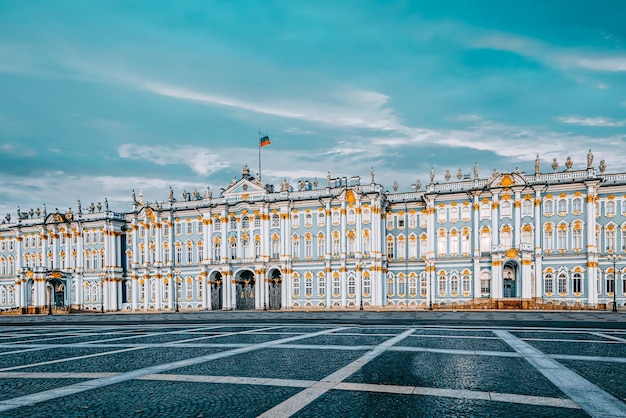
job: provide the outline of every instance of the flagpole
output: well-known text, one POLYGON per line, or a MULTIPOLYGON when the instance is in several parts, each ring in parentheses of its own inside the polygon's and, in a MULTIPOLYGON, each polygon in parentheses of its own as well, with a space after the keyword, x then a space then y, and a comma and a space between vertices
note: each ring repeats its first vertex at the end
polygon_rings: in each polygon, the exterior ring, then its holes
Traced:
POLYGON ((258 132, 259 136, 258 144, 259 150, 259 179, 256 180, 261 181, 261 145, 260 140, 261 136, 261 132, 260 131, 258 132))

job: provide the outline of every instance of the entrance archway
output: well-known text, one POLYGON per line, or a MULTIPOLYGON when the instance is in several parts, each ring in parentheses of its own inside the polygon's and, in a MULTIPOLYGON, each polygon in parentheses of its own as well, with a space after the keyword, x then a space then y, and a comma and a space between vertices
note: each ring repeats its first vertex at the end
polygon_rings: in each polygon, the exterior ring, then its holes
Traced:
POLYGON ((517 275, 517 264, 509 260, 504 266, 503 271, 503 298, 513 298, 517 297, 518 289, 519 288, 518 283, 519 281, 517 275))
POLYGON ((270 271, 268 276, 269 284, 268 305, 268 309, 273 310, 277 310, 281 309, 282 285, 282 278, 281 273, 279 269, 274 269, 270 271))
POLYGON ((66 299, 65 296, 66 291, 66 287, 64 282, 58 279, 54 278, 55 279, 48 279, 46 288, 49 288, 49 293, 46 295, 47 303, 48 304, 57 308, 61 308, 65 306, 66 299))
POLYGON ((255 278, 253 273, 248 270, 244 270, 237 273, 236 278, 236 310, 255 310, 255 298, 254 294, 255 286, 255 278))
POLYGON ((223 280, 220 272, 215 272, 211 274, 209 281, 211 288, 211 310, 221 310, 223 306, 222 287, 223 280))

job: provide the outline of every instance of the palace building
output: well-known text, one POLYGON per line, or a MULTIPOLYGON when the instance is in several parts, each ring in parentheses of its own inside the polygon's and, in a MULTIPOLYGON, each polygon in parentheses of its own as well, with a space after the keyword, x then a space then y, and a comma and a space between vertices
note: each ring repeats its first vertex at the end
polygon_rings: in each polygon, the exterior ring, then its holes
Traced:
POLYGON ((150 203, 132 196, 132 211, 122 214, 109 210, 108 203, 63 212, 19 211, 16 220, 8 215, 0 226, 0 307, 2 311, 37 313, 54 310, 137 311, 245 309, 446 309, 450 308, 597 309, 622 308, 626 302, 626 265, 617 258, 626 251, 626 173, 608 174, 603 160, 596 168, 590 151, 585 169, 575 169, 569 157, 561 169, 555 158, 550 174, 541 172, 539 157, 535 162, 535 173, 494 171, 490 178, 479 178, 477 166, 471 174, 448 172, 437 182, 433 170, 424 190, 418 179, 410 191, 399 191, 396 182, 389 192, 374 178, 342 177, 300 182, 294 187, 285 180, 279 187, 262 183, 244 167, 241 177, 234 180, 215 198, 210 191, 186 193, 177 201, 171 188, 167 201, 150 203))

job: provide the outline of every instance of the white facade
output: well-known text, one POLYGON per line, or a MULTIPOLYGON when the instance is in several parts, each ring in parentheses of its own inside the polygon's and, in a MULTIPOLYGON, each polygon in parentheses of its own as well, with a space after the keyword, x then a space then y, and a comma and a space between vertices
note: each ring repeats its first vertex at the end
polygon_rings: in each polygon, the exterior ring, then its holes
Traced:
POLYGON ((573 170, 569 158, 565 171, 493 174, 488 180, 459 173, 455 182, 447 171, 444 182, 435 183, 433 173, 425 191, 417 183, 410 192, 386 192, 372 175, 367 183, 358 177, 300 181, 297 192, 285 181, 277 192, 253 178, 245 167, 241 178, 230 183, 220 197, 184 193, 183 201, 176 201, 171 190, 169 198, 159 204, 133 200, 133 212, 117 213, 92 207, 85 213, 19 214, 17 221, 0 224, 0 309, 45 312, 52 305, 85 310, 128 311, 190 309, 340 309, 513 308, 607 308, 615 298, 620 309, 626 302, 625 266, 618 260, 616 276, 610 258, 626 252, 626 174, 605 174, 604 161, 596 170, 591 153, 585 170, 573 170))

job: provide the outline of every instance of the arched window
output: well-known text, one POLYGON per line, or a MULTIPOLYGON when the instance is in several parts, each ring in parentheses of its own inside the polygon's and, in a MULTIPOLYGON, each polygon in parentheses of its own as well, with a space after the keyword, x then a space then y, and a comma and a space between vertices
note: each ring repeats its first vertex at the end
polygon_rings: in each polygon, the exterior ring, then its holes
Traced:
MULTIPOLYGON (((191 235, 193 232, 193 223, 190 221, 192 220, 187 220, 186 223, 186 233, 187 235, 191 235)), ((154 228, 155 227, 151 226, 151 236, 154 236, 154 228)))
POLYGON ((487 295, 488 297, 491 292, 491 276, 489 272, 483 271, 480 276, 481 290, 481 296, 486 297, 487 295))
POLYGON ((573 249, 577 251, 581 251, 583 246, 582 241, 583 243, 582 236, 582 228, 579 224, 575 224, 572 232, 573 248, 573 249))
POLYGON ((335 209, 335 210, 332 211, 332 224, 334 225, 338 225, 340 221, 340 216, 339 211, 335 209))
POLYGON ((292 257, 296 258, 300 258, 300 240, 298 235, 295 233, 292 237, 292 257))
POLYGON ((221 220, 218 218, 216 218, 213 224, 213 228, 214 232, 218 232, 221 231, 221 220))
POLYGON ((310 212, 306 212, 305 215, 305 227, 309 228, 310 227, 312 226, 312 215, 310 212))
POLYGON ((294 274, 293 281, 293 297, 299 297, 300 291, 300 278, 299 276, 294 274))
POLYGON ((575 293, 582 293, 582 277, 581 273, 577 272, 573 274, 572 291, 575 293))
POLYGON ((461 217, 463 221, 469 221, 470 219, 471 210, 469 206, 463 206, 461 210, 461 217))
POLYGON ((458 207, 454 206, 452 206, 449 211, 449 216, 450 222, 457 222, 458 220, 458 215, 459 211, 458 207))
POLYGON ((489 229, 485 228, 481 230, 480 235, 480 250, 483 254, 484 253, 490 252, 491 248, 491 233, 489 229))
POLYGON ((363 290, 363 296, 369 296, 371 293, 371 280, 370 276, 368 272, 365 272, 363 276, 363 287, 362 292, 363 290))
POLYGON ((458 295, 459 291, 459 278, 457 274, 453 274, 450 278, 450 293, 453 295, 458 295))
POLYGON ((444 295, 448 292, 447 291, 446 286, 447 282, 445 273, 441 272, 439 276, 438 285, 439 294, 444 295))
POLYGON ((554 211, 554 205, 552 200, 546 200, 544 204, 544 214, 548 216, 549 216, 553 215, 554 211))
POLYGON ((320 297, 324 297, 326 293, 326 280, 324 275, 321 271, 318 275, 317 281, 318 291, 320 297))
POLYGON ((607 252, 611 252, 615 251, 615 230, 612 224, 605 230, 606 246, 606 250, 607 252))
POLYGON ((390 259, 394 258, 395 246, 395 241, 393 237, 391 235, 387 237, 387 258, 390 259))
POLYGON ((398 276, 398 296, 399 296, 403 297, 406 293, 406 282, 403 274, 402 274, 398 276))
POLYGON ((362 212, 362 222, 365 223, 369 223, 371 218, 371 212, 369 208, 364 208, 362 212))
POLYGON ((339 234, 336 230, 333 234, 332 241, 332 253, 333 257, 339 257, 340 251, 340 239, 339 234))
POLYGON ((491 215, 491 209, 489 204, 487 203, 483 203, 480 207, 480 218, 481 220, 486 219, 490 219, 491 215))
POLYGON ((411 297, 415 297, 417 293, 417 279, 413 273, 412 273, 410 277, 409 278, 409 294, 411 297))
POLYGON ((554 276, 550 273, 549 273, 544 276, 544 292, 547 294, 552 294, 554 291, 554 276))
POLYGON ((326 253, 325 244, 325 237, 323 233, 319 233, 317 237, 317 255, 320 259, 324 257, 326 253))
POLYGON ((613 273, 611 272, 606 275, 606 294, 613 294, 614 290, 615 290, 615 277, 613 273))
POLYGON ((299 214, 294 212, 291 217, 292 223, 292 228, 296 229, 299 228, 299 223, 300 217, 299 219, 299 214))
POLYGON ((261 241, 259 236, 258 235, 255 237, 254 246, 254 255, 257 259, 261 257, 261 241))
POLYGON ((321 227, 325 226, 325 222, 326 216, 324 210, 319 210, 317 216, 317 224, 320 228, 321 227))
POLYGON ((236 260, 237 258, 237 244, 236 239, 232 239, 230 242, 230 259, 232 260, 236 260))
POLYGON ((532 233, 532 228, 530 225, 526 225, 522 228, 521 241, 523 244, 532 245, 533 234, 532 233))
POLYGON ((352 258, 355 256, 355 238, 354 233, 349 233, 347 239, 347 257, 352 258))
POLYGON ((335 274, 333 277, 333 295, 336 297, 340 296, 341 290, 341 286, 340 279, 338 274, 335 274))
POLYGON ((561 214, 565 214, 567 211, 567 200, 565 199, 560 199, 558 202, 558 213, 561 214))
POLYGON ((445 222, 446 220, 446 211, 445 207, 439 207, 437 211, 437 221, 441 223, 445 222))
POLYGON ((260 228, 261 224, 261 220, 260 216, 255 216, 254 219, 254 228, 260 228))
POLYGON ((423 273, 420 274, 420 294, 422 297, 426 297, 427 295, 427 274, 423 272, 423 273))
POLYGON ((561 294, 566 294, 567 292, 567 283, 568 279, 566 274, 564 273, 560 273, 558 277, 558 293, 561 294))
POLYGON ((503 229, 500 234, 500 240, 501 244, 504 249, 508 249, 512 247, 512 238, 511 233, 509 229, 503 229))
POLYGON ((500 206, 500 214, 502 218, 506 217, 511 218, 512 216, 512 206, 510 201, 508 200, 503 200, 500 206))
POLYGON ((437 247, 437 251, 440 256, 445 256, 447 253, 447 241, 446 232, 443 228, 438 231, 437 243, 438 243, 437 247))
POLYGON ((250 225, 249 218, 248 216, 243 216, 241 219, 241 228, 244 229, 249 229, 250 225))
POLYGON ((369 257, 371 252, 371 238, 370 233, 368 229, 363 230, 362 244, 363 242, 363 252, 365 257, 369 257))
POLYGON ((309 297, 312 295, 312 278, 309 276, 305 278, 305 294, 308 298, 309 297))
POLYGON ((554 248, 554 239, 552 225, 548 223, 545 227, 544 232, 544 243, 543 247, 544 251, 552 251, 554 248))
POLYGON ((278 214, 273 214, 271 220, 271 227, 274 228, 278 228, 280 225, 280 218, 278 214))
POLYGON ((471 280, 469 274, 464 274, 462 277, 462 290, 464 294, 468 294, 470 292, 471 280))
POLYGON ((280 244, 278 235, 274 234, 272 237, 271 244, 271 254, 272 258, 279 258, 280 256, 280 244))
POLYGON ((237 218, 234 216, 230 218, 230 222, 229 227, 232 231, 233 230, 237 229, 237 218))
POLYGON ((610 216, 608 217, 614 216, 616 212, 615 207, 615 202, 612 200, 610 200, 606 202, 605 206, 605 210, 606 216, 610 216))
POLYGON ((213 253, 213 257, 214 261, 219 262, 219 261, 221 258, 221 242, 218 237, 214 240, 213 253))
POLYGON ((572 210, 574 214, 580 214, 582 211, 582 199, 580 198, 574 198, 572 201, 572 210))
POLYGON ((453 229, 450 233, 449 241, 449 246, 450 254, 454 256, 458 255, 459 245, 459 238, 458 231, 453 229))
POLYGON ((247 259, 249 255, 249 240, 246 235, 241 239, 241 255, 242 259, 247 259))
POLYGON ((355 278, 353 274, 350 274, 348 277, 348 283, 347 281, 348 290, 348 294, 352 297, 356 292, 356 282, 355 278))
POLYGON ((353 208, 349 208, 347 211, 347 223, 350 224, 354 224, 356 219, 356 213, 354 209, 353 208))
POLYGON ((193 297, 193 280, 189 277, 187 277, 185 281, 185 296, 187 300, 191 300, 193 297))
POLYGON ((532 200, 528 199, 527 199, 523 201, 522 206, 522 216, 525 217, 532 217, 533 215, 533 204, 532 200))

